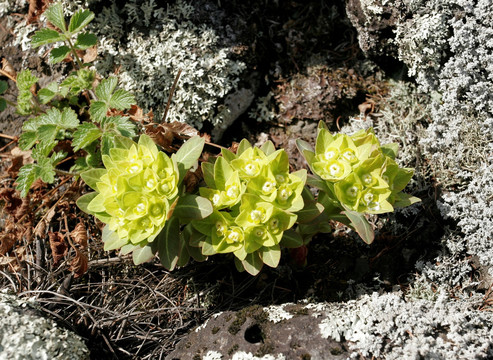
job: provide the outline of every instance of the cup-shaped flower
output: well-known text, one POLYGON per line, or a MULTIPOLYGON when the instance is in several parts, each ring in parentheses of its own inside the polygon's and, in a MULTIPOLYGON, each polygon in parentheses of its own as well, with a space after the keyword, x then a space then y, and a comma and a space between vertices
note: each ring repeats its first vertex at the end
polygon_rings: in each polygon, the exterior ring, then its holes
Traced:
POLYGON ((102 156, 105 169, 91 169, 80 176, 97 192, 89 194, 90 199, 85 210, 94 215, 107 224, 109 230, 113 233, 111 244, 105 243, 105 250, 113 249, 131 244, 142 247, 153 241, 164 227, 171 205, 178 195, 178 169, 176 163, 164 153, 159 151, 153 141, 147 135, 142 135, 137 143, 128 140, 120 142, 120 146, 109 150, 109 154, 102 156), (119 241, 114 241, 116 235, 119 241))

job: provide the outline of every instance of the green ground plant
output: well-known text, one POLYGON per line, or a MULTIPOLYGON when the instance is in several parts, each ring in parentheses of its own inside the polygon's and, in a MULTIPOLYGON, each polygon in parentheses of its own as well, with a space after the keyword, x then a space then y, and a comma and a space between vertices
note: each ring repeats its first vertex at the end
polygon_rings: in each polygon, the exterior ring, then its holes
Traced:
MULTIPOLYGON (((184 181, 188 172, 197 170, 205 142, 200 136, 191 137, 170 156, 161 150, 150 137, 143 133, 127 112, 135 102, 134 95, 122 89, 117 89, 118 77, 101 78, 83 61, 79 53, 97 44, 96 36, 83 31, 95 15, 87 10, 78 10, 66 23, 62 4, 54 3, 45 11, 46 20, 55 27, 39 30, 32 38, 33 47, 62 43, 50 51, 50 62, 55 63, 71 58, 77 69, 60 83, 53 82, 36 92, 34 87, 39 80, 27 69, 17 75, 17 112, 32 117, 25 121, 19 141, 20 149, 32 151, 33 164, 24 165, 18 173, 17 188, 24 197, 37 179, 50 184, 57 182, 58 175, 80 177, 94 191, 81 196, 76 203, 81 210, 94 216, 105 224, 102 235, 105 250, 119 250, 124 254, 132 253, 134 264, 140 264, 158 255, 163 266, 170 270, 186 264, 190 258, 201 261, 214 254, 233 254, 238 270, 257 275, 264 264, 274 268, 278 266, 283 248, 294 248, 307 245, 315 234, 331 232, 330 221, 338 221, 352 227, 368 245, 374 238, 373 229, 366 218, 367 214, 380 214, 393 211, 397 207, 408 206, 420 199, 401 193, 413 175, 413 170, 396 165, 397 144, 380 145, 372 130, 361 131, 351 136, 330 133, 324 123, 320 123, 315 149, 300 138, 297 143, 313 174, 308 176, 306 169, 290 172, 288 154, 282 149, 277 151, 271 142, 255 148, 244 138, 235 152, 223 148, 219 156, 201 164, 203 180, 196 192, 188 192, 184 181), (58 168, 70 157, 74 163, 68 171, 58 168)), ((5 92, 6 88, 2 82, 0 92, 5 92)))

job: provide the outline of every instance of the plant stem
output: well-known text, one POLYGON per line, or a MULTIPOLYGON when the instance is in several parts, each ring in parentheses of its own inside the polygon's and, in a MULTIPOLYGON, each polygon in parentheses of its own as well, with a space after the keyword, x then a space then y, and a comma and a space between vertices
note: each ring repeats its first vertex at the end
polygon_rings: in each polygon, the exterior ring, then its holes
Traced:
POLYGON ((66 40, 76 61, 80 69, 84 68, 83 67, 83 64, 81 60, 77 54, 75 49, 71 41, 67 38, 66 40))

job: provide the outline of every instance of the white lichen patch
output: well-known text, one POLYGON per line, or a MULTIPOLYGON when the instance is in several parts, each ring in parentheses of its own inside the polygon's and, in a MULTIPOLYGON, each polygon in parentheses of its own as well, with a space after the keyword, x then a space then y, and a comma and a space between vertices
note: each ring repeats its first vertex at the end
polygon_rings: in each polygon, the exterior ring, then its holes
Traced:
POLYGON ((271 355, 265 355, 261 357, 254 356, 252 353, 240 351, 241 352, 234 353, 232 357, 232 360, 286 360, 285 356, 281 354, 275 355, 277 356, 271 355))
POLYGON ((224 356, 220 353, 216 351, 208 351, 202 358, 202 360, 221 360, 223 357, 224 356))
POLYGON ((9 295, 5 289, 0 294, 0 359, 11 360, 39 359, 68 360, 76 360, 89 359, 89 350, 80 337, 69 331, 61 328, 53 321, 36 314, 33 309, 33 301, 22 300, 13 295, 9 295))
POLYGON ((267 312, 269 321, 276 323, 277 323, 283 320, 288 320, 294 317, 293 316, 293 315, 288 312, 284 309, 287 306, 292 305, 294 304, 287 303, 286 304, 269 306, 264 308, 264 311, 267 312))

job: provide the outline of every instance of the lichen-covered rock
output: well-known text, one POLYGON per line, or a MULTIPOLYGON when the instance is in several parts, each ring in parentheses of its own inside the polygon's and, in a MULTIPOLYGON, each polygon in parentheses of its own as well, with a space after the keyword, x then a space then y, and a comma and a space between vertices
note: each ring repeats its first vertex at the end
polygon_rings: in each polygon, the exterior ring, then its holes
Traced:
POLYGON ((60 327, 53 321, 41 316, 36 310, 33 301, 28 301, 20 299, 13 295, 9 295, 5 290, 0 293, 0 360, 26 360, 30 359, 43 360, 78 360, 89 359, 89 351, 87 347, 80 337, 69 331, 60 327))
POLYGON ((373 357, 391 359, 438 358, 459 358, 464 359, 493 357, 493 316, 490 312, 473 310, 470 303, 452 300, 441 292, 434 300, 418 299, 404 299, 401 293, 392 293, 381 295, 375 293, 344 303, 288 304, 267 307, 253 306, 237 312, 226 312, 215 315, 180 342, 174 352, 168 356, 167 360, 195 358, 202 359, 262 359, 266 360, 283 359, 304 359, 319 360, 326 359, 369 358, 373 357))

